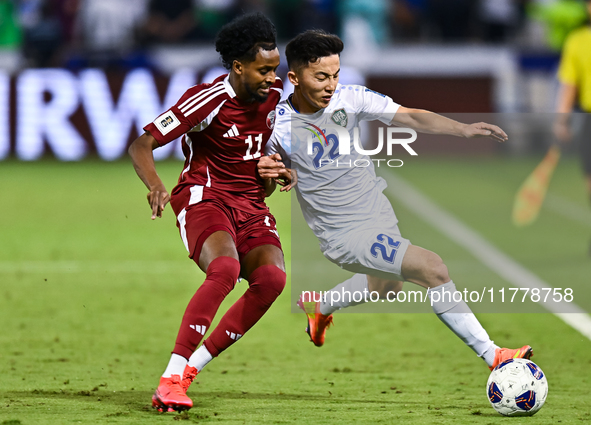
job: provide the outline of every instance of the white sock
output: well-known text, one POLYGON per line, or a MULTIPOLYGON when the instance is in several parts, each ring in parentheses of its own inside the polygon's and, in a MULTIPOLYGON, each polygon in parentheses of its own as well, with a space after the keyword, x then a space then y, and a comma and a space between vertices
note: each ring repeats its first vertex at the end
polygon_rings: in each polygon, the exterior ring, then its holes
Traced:
POLYGON ((493 343, 488 350, 484 352, 482 356, 481 356, 487 364, 488 366, 492 366, 494 361, 496 349, 501 347, 499 347, 493 343))
POLYGON ((200 372, 213 358, 205 346, 206 345, 201 345, 192 355, 189 360, 188 363, 189 366, 194 367, 200 372))
POLYGON ((490 366, 494 360, 495 349, 498 348, 490 339, 486 331, 479 322, 463 299, 456 295, 456 300, 460 299, 460 301, 454 301, 454 293, 458 292, 452 280, 442 285, 429 289, 429 297, 430 295, 433 310, 437 315, 441 321, 445 323, 456 335, 490 366))
POLYGON ((320 312, 324 315, 328 315, 339 309, 357 305, 364 303, 369 296, 367 276, 363 274, 356 274, 349 279, 337 285, 325 294, 320 305, 320 312))
POLYGON ((161 377, 169 378, 173 375, 178 375, 182 377, 184 372, 185 367, 187 364, 187 359, 179 355, 172 353, 169 363, 165 371, 161 377))

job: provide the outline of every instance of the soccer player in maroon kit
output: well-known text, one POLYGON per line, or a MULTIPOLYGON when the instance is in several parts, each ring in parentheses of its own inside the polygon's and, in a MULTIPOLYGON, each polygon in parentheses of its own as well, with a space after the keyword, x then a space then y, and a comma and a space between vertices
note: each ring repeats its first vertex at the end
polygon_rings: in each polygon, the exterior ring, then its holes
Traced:
POLYGON ((274 25, 261 14, 250 14, 238 18, 222 28, 216 39, 216 47, 229 74, 218 77, 211 84, 202 84, 189 88, 176 104, 145 127, 145 133, 133 142, 129 150, 136 172, 149 189, 148 201, 152 210, 152 218, 161 217, 165 205, 170 201, 181 237, 190 256, 206 274, 206 278, 187 306, 170 360, 152 400, 152 405, 162 411, 190 409, 193 403, 186 392, 194 377, 212 359, 235 342, 261 318, 284 288, 286 278, 283 255, 274 219, 264 201, 265 195, 274 189, 274 180, 262 180, 255 169, 274 125, 274 110, 282 95, 282 83, 275 73, 280 61, 274 25), (181 137, 186 161, 177 185, 170 196, 156 172, 152 150, 181 137), (208 329, 222 301, 234 287, 240 275, 250 283, 247 291, 225 314, 218 325, 200 347, 196 349, 208 329))

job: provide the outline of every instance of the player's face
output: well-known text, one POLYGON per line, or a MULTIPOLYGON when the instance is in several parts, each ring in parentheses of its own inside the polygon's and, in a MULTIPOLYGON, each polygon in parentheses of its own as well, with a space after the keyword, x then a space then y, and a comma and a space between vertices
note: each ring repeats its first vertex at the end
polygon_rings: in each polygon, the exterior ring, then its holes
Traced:
POLYGON ((261 102, 266 101, 270 91, 270 87, 275 83, 276 75, 276 70, 280 62, 280 56, 277 48, 270 51, 260 49, 256 56, 255 61, 243 64, 242 66, 241 81, 243 87, 250 100, 261 102))
POLYGON ((338 55, 330 55, 332 56, 323 57, 314 63, 310 63, 306 66, 300 68, 298 71, 289 73, 290 80, 294 85, 299 93, 299 102, 300 112, 307 113, 312 113, 327 107, 333 95, 339 80, 340 60, 338 55))

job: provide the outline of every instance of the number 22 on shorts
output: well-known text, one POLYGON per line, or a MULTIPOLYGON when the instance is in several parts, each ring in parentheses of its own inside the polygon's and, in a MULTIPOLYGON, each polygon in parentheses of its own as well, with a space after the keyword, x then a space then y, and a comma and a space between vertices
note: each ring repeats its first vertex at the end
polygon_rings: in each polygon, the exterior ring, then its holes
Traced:
POLYGON ((376 258, 378 257, 378 250, 381 254, 383 260, 393 265, 397 250, 400 246, 401 242, 399 241, 395 241, 390 237, 384 234, 379 234, 377 237, 378 242, 373 243, 370 249, 371 254, 376 258), (390 253, 388 256, 388 249, 385 243, 387 239, 387 244, 390 248, 390 253))

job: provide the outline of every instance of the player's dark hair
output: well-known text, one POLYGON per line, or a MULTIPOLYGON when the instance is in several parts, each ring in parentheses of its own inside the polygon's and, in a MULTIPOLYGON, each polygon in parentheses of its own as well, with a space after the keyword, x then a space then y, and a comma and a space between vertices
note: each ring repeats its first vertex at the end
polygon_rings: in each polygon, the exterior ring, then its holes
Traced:
POLYGON ((308 30, 298 35, 287 44, 286 49, 286 54, 289 70, 295 70, 301 67, 317 61, 321 58, 337 54, 338 56, 342 51, 344 46, 342 40, 336 35, 328 33, 322 30, 308 30))
POLYGON ((261 13, 257 12, 241 16, 235 19, 221 28, 216 37, 215 43, 216 49, 221 55, 222 62, 225 68, 231 69, 234 60, 246 62, 251 62, 255 60, 258 52, 261 48, 268 51, 276 48, 276 31, 275 27, 271 21, 261 13))

